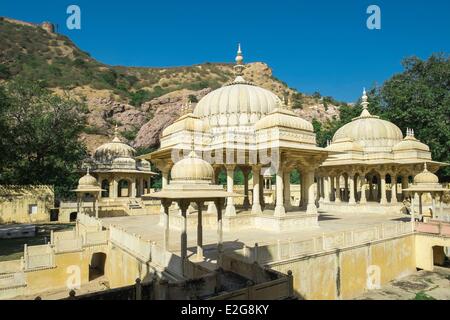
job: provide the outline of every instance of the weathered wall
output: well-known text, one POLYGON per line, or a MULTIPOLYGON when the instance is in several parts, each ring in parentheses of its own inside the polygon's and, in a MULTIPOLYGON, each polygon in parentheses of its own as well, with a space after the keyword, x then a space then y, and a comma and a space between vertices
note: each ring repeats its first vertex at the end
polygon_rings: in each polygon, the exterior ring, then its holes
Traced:
POLYGON ((67 284, 67 281, 71 275, 69 267, 76 266, 80 268, 81 284, 88 283, 89 265, 90 258, 82 252, 74 252, 72 253, 55 254, 55 263, 56 267, 42 270, 30 271, 26 272, 27 286, 27 294, 30 295, 50 290, 66 288, 67 284))
POLYGON ((105 269, 105 274, 109 282, 110 288, 114 288, 134 284, 136 279, 139 278, 143 280, 147 280, 149 276, 149 268, 148 264, 139 260, 135 257, 115 245, 110 243, 108 246, 108 251, 105 269))
POLYGON ((429 271, 433 271, 434 265, 434 257, 433 252, 435 251, 436 256, 438 249, 433 250, 433 247, 450 247, 450 238, 437 235, 427 234, 422 234, 418 233, 415 238, 416 252, 416 264, 418 268, 429 271))
POLYGON ((379 277, 379 285, 383 285, 392 280, 416 272, 415 242, 413 234, 396 238, 374 242, 367 244, 339 250, 334 250, 322 253, 270 264, 270 267, 285 274, 291 269, 293 276, 295 293, 301 298, 322 300, 335 299, 350 299, 360 295, 370 288, 370 283, 376 284, 379 277))
POLYGON ((0 188, 0 223, 20 223, 45 222, 50 220, 50 209, 54 207, 54 194, 53 187, 49 186, 16 186, 2 185, 0 188), (29 205, 37 205, 37 212, 30 214, 29 211, 29 205))

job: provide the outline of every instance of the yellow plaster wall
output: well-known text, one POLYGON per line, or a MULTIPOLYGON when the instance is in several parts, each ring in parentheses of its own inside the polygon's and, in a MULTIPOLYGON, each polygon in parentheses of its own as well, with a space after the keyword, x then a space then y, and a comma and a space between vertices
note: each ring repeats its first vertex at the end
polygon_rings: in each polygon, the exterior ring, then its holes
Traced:
POLYGON ((300 297, 315 300, 352 299, 367 291, 368 267, 375 266, 380 272, 381 285, 385 284, 390 281, 410 274, 416 271, 415 240, 413 235, 387 240, 379 242, 316 255, 313 255, 299 259, 274 264, 270 267, 285 274, 289 270, 293 272, 294 291, 300 297))
POLYGON ((6 186, 2 185, 0 188, 0 223, 22 223, 45 222, 50 221, 50 210, 54 205, 54 195, 53 188, 49 186, 6 186), (33 214, 29 214, 29 205, 37 205, 37 212, 33 214))
POLYGON ((26 272, 27 286, 27 293, 29 295, 51 290, 67 287, 66 283, 71 273, 67 273, 70 266, 76 266, 80 267, 81 284, 84 284, 88 282, 89 268, 90 256, 82 252, 74 252, 72 253, 55 254, 55 259, 56 267, 48 269, 26 272))
POLYGON ((450 238, 441 237, 439 236, 429 235, 417 234, 415 238, 416 254, 416 264, 417 268, 429 271, 433 271, 434 267, 433 250, 433 246, 450 247, 450 238))
POLYGON ((148 272, 148 265, 140 261, 120 248, 110 243, 108 251, 107 259, 105 267, 105 274, 108 279, 110 287, 113 288, 134 284, 136 279, 139 278, 145 281, 149 275, 148 272))

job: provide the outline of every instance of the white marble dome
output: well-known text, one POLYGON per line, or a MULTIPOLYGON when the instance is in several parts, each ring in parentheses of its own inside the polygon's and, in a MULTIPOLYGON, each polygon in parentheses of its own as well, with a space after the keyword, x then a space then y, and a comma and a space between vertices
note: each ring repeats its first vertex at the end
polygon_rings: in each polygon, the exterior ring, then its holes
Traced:
POLYGON ((116 133, 116 135, 112 142, 106 143, 97 148, 94 153, 94 159, 98 162, 102 163, 111 162, 117 158, 133 158, 136 153, 135 149, 128 145, 120 141, 116 133))
POLYGON ((90 175, 88 171, 85 175, 79 179, 78 184, 78 189, 82 190, 83 189, 90 189, 98 187, 98 183, 96 178, 90 175))
POLYGON ((305 131, 312 132, 314 131, 312 123, 300 117, 292 111, 287 109, 278 108, 271 112, 256 123, 255 126, 256 130, 261 130, 277 127, 300 130, 305 131))
POLYGON ((175 163, 171 170, 171 184, 184 183, 211 183, 214 175, 214 171, 212 166, 206 161, 198 157, 195 152, 191 152, 189 156, 175 163))
POLYGON ((333 143, 347 139, 353 142, 357 142, 364 150, 366 152, 391 152, 393 147, 403 140, 403 135, 400 129, 394 124, 388 121, 380 119, 378 116, 371 115, 367 108, 369 104, 367 95, 364 89, 361 106, 362 104, 363 108, 361 115, 337 130, 333 137, 332 142, 333 143))
POLYGON ((193 113, 202 119, 212 127, 220 127, 250 125, 254 123, 277 108, 281 100, 275 94, 270 91, 245 81, 240 75, 233 82, 211 92, 201 99, 196 106, 193 113))
POLYGON ((431 172, 430 173, 427 169, 426 163, 425 162, 424 168, 425 169, 414 177, 414 184, 438 184, 439 182, 439 180, 437 176, 431 172))

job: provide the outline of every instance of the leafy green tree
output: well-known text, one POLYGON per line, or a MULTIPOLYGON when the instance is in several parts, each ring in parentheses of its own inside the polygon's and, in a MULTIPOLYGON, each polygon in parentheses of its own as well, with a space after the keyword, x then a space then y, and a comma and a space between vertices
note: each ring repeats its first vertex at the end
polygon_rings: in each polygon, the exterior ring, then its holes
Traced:
POLYGON ((71 195, 70 191, 76 184, 78 177, 76 170, 86 156, 86 146, 78 139, 85 126, 85 117, 86 109, 84 105, 70 98, 57 96, 45 89, 38 83, 17 79, 2 86, 0 90, 0 105, 1 147, 0 162, 2 166, 0 173, 0 184, 49 184, 55 186, 56 197, 62 197, 71 195))
MULTIPOLYGON (((407 58, 403 62, 404 71, 387 80, 381 87, 374 87, 368 93, 369 109, 370 113, 392 122, 405 132, 407 127, 414 128, 416 137, 430 147, 434 161, 450 162, 450 59, 448 55, 436 54, 426 60, 422 60, 416 57, 407 58)), ((316 132, 318 145, 325 146, 327 140, 331 138, 338 129, 359 115, 362 110, 359 100, 355 106, 345 105, 340 106, 340 118, 324 123, 313 120, 313 125, 316 132)), ((443 167, 438 173, 442 181, 450 181, 450 167, 443 167)))
MULTIPOLYGON (((405 131, 407 127, 414 128, 416 138, 429 145, 434 160, 450 163, 450 55, 434 54, 427 60, 422 60, 416 57, 407 58, 403 62, 404 72, 395 75, 384 84, 377 94, 380 106, 383 110, 383 116, 405 131)), ((439 171, 440 178, 446 181, 450 181, 450 168, 446 167, 439 171)))

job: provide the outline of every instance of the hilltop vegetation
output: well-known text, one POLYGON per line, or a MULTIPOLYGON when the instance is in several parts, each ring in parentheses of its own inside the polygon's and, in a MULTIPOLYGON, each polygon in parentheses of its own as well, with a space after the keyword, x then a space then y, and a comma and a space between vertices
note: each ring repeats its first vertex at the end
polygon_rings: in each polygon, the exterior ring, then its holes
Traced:
MULTIPOLYGON (((193 107, 207 93, 234 79, 233 64, 219 63, 206 63, 192 66, 159 68, 112 66, 106 65, 93 59, 88 53, 81 50, 67 37, 56 33, 51 33, 38 26, 2 18, 0 22, 0 80, 10 80, 18 76, 36 82, 60 95, 68 94, 88 105, 87 124, 82 137, 90 151, 110 138, 113 128, 117 124, 125 139, 136 147, 143 148, 158 146, 160 133, 178 117, 180 108, 188 100, 193 102, 193 107)), ((257 62, 247 64, 244 74, 245 79, 272 91, 279 96, 291 100, 293 108, 299 115, 310 120, 314 118, 321 122, 339 117, 339 106, 346 104, 335 101, 330 97, 323 98, 318 94, 308 96, 299 92, 273 76, 270 68, 264 63, 257 62)))

